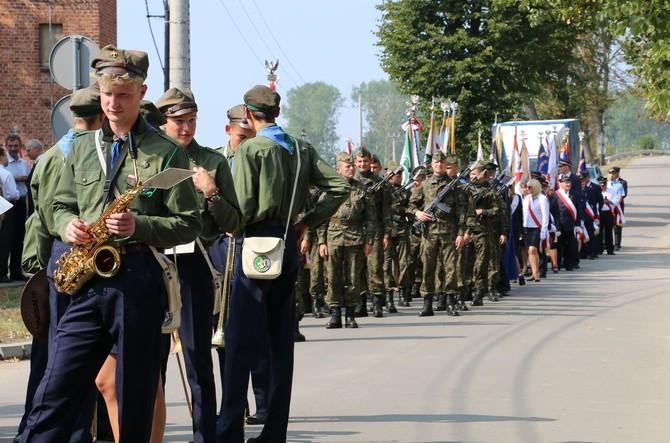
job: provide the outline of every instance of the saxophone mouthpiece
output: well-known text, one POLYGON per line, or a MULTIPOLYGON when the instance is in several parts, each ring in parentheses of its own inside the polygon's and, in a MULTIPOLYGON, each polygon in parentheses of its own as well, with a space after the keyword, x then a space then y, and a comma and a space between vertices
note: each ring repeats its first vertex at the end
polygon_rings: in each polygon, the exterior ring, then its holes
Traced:
POLYGON ((128 135, 129 148, 129 152, 131 159, 135 160, 138 158, 138 154, 137 147, 134 134, 133 132, 129 132, 128 135))

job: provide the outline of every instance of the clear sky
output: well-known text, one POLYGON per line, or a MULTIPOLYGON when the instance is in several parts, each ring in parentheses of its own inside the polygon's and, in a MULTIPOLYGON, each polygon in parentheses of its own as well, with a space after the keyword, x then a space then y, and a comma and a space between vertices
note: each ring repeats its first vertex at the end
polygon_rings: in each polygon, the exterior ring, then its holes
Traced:
MULTIPOLYGON (((346 148, 345 141, 350 135, 356 142, 358 138, 358 105, 350 100, 352 87, 364 82, 389 78, 380 68, 374 32, 381 14, 375 7, 378 1, 362 0, 313 1, 302 0, 191 0, 190 12, 191 30, 191 84, 199 109, 196 139, 201 145, 215 147, 224 145, 228 140, 224 130, 227 109, 241 102, 245 92, 256 84, 268 84, 264 61, 280 59, 277 73, 280 78, 277 89, 284 99, 288 90, 309 82, 322 81, 337 87, 347 102, 339 117, 338 131, 342 148, 346 148)), ((164 83, 160 60, 164 60, 164 20, 159 18, 150 19, 158 50, 154 47, 148 21, 145 0, 118 0, 118 46, 127 49, 138 49, 148 52, 150 56, 147 99, 155 101, 162 95, 164 83)), ((147 0, 150 15, 163 15, 163 0, 147 0)))

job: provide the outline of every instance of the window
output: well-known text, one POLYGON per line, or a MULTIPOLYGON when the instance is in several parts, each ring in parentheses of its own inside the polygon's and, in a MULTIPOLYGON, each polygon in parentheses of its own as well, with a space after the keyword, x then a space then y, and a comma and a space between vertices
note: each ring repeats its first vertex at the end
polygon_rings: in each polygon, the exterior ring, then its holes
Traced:
POLYGON ((39 24, 39 31, 40 55, 40 69, 45 70, 49 70, 49 56, 56 43, 63 38, 63 24, 53 24, 39 24))

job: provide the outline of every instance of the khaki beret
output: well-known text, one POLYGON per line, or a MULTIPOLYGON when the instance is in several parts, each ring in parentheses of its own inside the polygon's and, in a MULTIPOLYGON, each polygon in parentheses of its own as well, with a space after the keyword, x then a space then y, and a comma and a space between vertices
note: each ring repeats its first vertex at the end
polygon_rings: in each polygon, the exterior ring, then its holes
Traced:
POLYGON ((401 165, 398 162, 391 160, 387 162, 386 169, 389 171, 393 171, 401 165))
POLYGON ((372 158, 372 155, 370 151, 368 150, 363 146, 356 150, 355 155, 356 157, 360 157, 362 158, 367 157, 372 158))
POLYGON ((412 172, 412 176, 415 177, 423 176, 427 175, 427 171, 425 167, 421 166, 417 166, 412 172))
POLYGON ((143 116, 147 121, 150 124, 155 127, 159 127, 166 124, 167 120, 164 115, 160 112, 154 103, 148 100, 142 100, 140 104, 140 111, 143 116))
POLYGON ((459 161, 458 157, 454 155, 448 155, 447 157, 446 155, 446 160, 445 160, 448 165, 458 165, 459 161))
POLYGON ((486 168, 486 163, 485 163, 481 161, 477 161, 471 168, 471 170, 482 170, 486 168))
POLYGON ((337 162, 342 162, 351 164, 355 163, 353 158, 349 153, 345 152, 341 152, 337 154, 336 159, 337 162))
POLYGON ((156 106, 167 118, 180 116, 185 114, 197 112, 198 110, 192 91, 188 88, 181 90, 179 88, 173 87, 166 91, 156 102, 156 106))
POLYGON ((227 112, 227 117, 230 123, 234 123, 241 127, 245 129, 251 129, 247 121, 245 107, 242 103, 231 108, 227 112))
POLYGON ((280 101, 281 99, 279 94, 275 91, 266 86, 260 85, 255 86, 245 93, 244 98, 244 103, 247 108, 252 111, 267 113, 275 112, 279 107, 280 101))
POLYGON ((87 117, 103 113, 100 102, 100 92, 96 84, 86 88, 75 90, 70 97, 70 109, 74 117, 87 117))
POLYGON ((126 74, 139 76, 146 80, 149 64, 148 54, 142 51, 118 49, 113 45, 106 45, 93 60, 90 66, 96 70, 96 75, 101 74, 125 75, 126 74))

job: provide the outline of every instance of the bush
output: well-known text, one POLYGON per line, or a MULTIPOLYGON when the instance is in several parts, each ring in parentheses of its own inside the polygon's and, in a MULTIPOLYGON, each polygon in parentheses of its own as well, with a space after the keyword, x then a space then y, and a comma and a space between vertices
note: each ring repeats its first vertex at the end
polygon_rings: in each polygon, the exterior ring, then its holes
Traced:
POLYGON ((635 142, 635 150, 651 150, 656 149, 656 137, 650 133, 639 138, 635 142))

